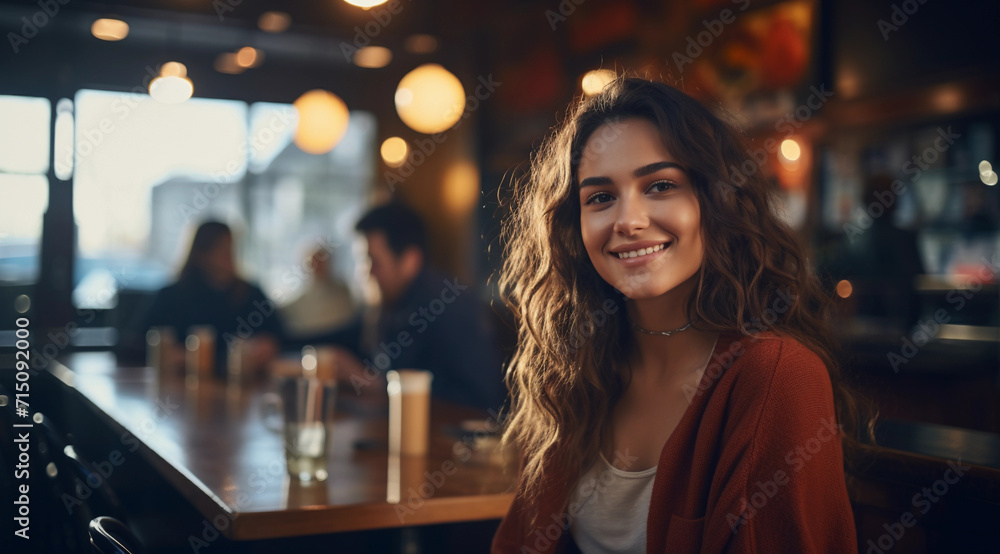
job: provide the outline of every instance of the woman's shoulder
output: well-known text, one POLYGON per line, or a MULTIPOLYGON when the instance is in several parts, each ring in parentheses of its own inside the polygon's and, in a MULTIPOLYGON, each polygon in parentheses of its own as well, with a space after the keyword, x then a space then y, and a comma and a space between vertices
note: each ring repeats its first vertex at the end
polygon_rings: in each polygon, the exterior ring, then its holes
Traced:
POLYGON ((732 427, 731 433, 756 433, 758 429, 780 429, 794 437, 805 436, 835 412, 833 389, 828 369, 819 355, 800 341, 786 334, 767 332, 752 336, 737 337, 738 347, 734 347, 734 359, 730 366, 722 375, 712 396, 718 398, 711 409, 724 411, 727 420, 732 427))
POLYGON ((825 391, 831 389, 829 371, 822 359, 817 353, 794 337, 784 333, 769 331, 747 336, 730 335, 728 351, 734 357, 729 370, 734 394, 749 395, 760 399, 762 394, 775 394, 782 396, 804 390, 825 391))

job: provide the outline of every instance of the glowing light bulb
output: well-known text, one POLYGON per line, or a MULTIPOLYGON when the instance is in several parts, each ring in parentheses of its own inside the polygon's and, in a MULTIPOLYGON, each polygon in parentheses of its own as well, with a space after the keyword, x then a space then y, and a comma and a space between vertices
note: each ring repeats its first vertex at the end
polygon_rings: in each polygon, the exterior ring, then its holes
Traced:
POLYGON ((125 22, 120 20, 108 18, 103 18, 95 21, 90 28, 93 36, 99 39, 107 41, 118 41, 127 37, 129 32, 129 25, 125 22))
POLYGON ((445 131, 457 123, 463 113, 466 99, 463 87, 457 77, 438 64, 426 64, 418 67, 403 77, 399 83, 395 96, 397 112, 404 123, 412 129, 421 133, 432 134, 445 131))
POLYGON ((380 152, 383 160, 389 167, 399 167, 405 162, 409 149, 405 140, 399 137, 389 137, 381 144, 380 152))
POLYGON ((789 161, 797 161, 801 155, 801 146, 793 139, 786 139, 782 141, 780 148, 781 153, 784 158, 789 161))

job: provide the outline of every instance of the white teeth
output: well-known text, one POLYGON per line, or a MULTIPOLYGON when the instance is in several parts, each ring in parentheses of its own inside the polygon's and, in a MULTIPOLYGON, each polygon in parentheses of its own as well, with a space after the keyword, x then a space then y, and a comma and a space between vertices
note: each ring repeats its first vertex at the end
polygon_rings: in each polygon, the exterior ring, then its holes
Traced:
POLYGON ((662 244, 658 245, 633 251, 616 253, 620 259, 633 258, 650 254, 658 251, 666 247, 667 243, 662 244))

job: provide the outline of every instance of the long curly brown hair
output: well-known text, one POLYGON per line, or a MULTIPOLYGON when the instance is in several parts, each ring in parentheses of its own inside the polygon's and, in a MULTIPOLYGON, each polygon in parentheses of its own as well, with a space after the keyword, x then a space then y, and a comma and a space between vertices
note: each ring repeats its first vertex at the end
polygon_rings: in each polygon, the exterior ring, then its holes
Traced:
MULTIPOLYGON (((752 336, 763 330, 758 322, 774 320, 774 309, 764 317, 780 291, 795 301, 766 329, 791 336, 816 353, 829 370, 848 471, 852 457, 872 441, 873 405, 847 387, 834 356, 835 348, 826 317, 830 297, 810 267, 802 244, 776 213, 773 192, 759 170, 734 175, 748 158, 747 142, 735 129, 689 96, 665 84, 642 79, 621 77, 597 95, 579 100, 532 158, 529 175, 514 184, 511 215, 502 228, 507 248, 500 281, 501 294, 517 321, 518 345, 505 374, 513 398, 502 442, 520 452, 521 494, 536 499, 545 468, 558 468, 565 500, 571 487, 599 453, 602 425, 624 390, 629 375, 625 362, 633 340, 628 325, 624 323, 625 299, 600 277, 587 254, 581 236, 577 172, 587 142, 604 123, 636 117, 651 121, 659 130, 665 147, 687 171, 699 200, 705 254, 694 291, 685 309, 696 328, 752 336)), ((594 136, 604 141, 615 137, 594 136)))

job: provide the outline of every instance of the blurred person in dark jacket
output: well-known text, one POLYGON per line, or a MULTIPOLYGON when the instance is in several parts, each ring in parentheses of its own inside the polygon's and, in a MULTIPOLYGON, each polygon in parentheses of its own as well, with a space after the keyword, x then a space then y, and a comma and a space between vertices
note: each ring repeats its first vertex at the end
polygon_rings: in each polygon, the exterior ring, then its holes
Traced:
POLYGON ((160 290, 146 315, 143 328, 164 327, 171 328, 178 340, 177 352, 172 353, 176 363, 183 359, 183 342, 193 326, 211 326, 215 333, 215 372, 217 376, 225 376, 227 355, 229 349, 242 342, 244 371, 258 371, 278 353, 284 330, 275 306, 258 287, 239 277, 236 273, 233 252, 233 237, 230 228, 222 222, 208 221, 200 225, 195 232, 189 253, 176 282, 160 290))
MULTIPOLYGON (((430 267, 426 261, 426 231, 420 216, 402 204, 391 203, 373 209, 361 218, 355 228, 366 236, 371 264, 370 272, 382 296, 372 332, 357 331, 357 348, 337 348, 341 376, 357 389, 384 389, 384 373, 391 369, 423 369, 433 372, 432 396, 440 399, 486 409, 499 407, 507 394, 502 382, 502 357, 485 312, 471 287, 430 267)), ((360 317, 355 325, 362 326, 360 317)))

